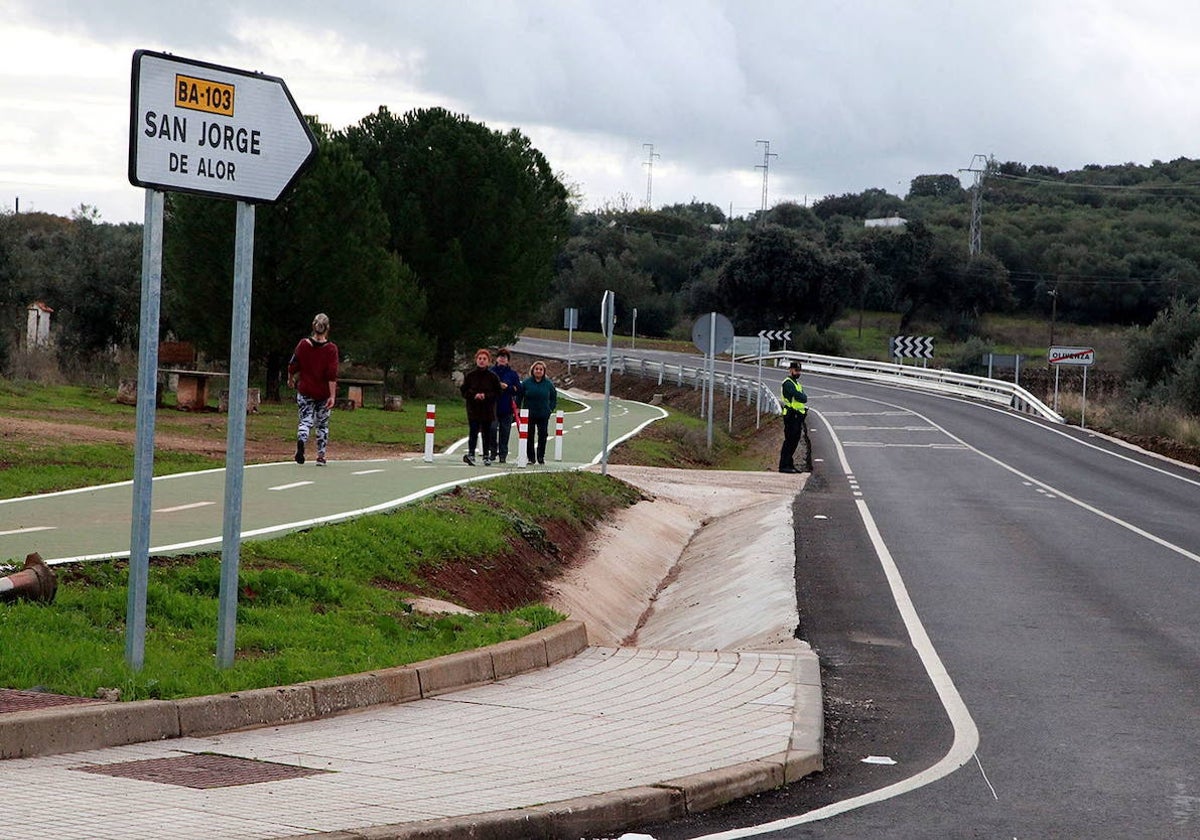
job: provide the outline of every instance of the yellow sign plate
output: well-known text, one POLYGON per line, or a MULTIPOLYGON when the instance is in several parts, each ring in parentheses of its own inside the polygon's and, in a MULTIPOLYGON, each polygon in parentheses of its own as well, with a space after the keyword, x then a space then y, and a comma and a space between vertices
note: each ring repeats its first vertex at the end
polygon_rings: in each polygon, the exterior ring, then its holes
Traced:
POLYGON ((184 108, 232 117, 234 113, 235 85, 179 74, 175 75, 175 106, 184 108))

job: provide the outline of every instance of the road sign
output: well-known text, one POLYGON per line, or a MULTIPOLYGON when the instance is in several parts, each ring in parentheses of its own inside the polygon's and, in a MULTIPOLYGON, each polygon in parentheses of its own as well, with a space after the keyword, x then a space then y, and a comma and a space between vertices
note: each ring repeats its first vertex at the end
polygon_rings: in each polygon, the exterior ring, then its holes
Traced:
POLYGON ((734 340, 734 328, 728 317, 718 313, 710 313, 697 319, 693 325, 692 338, 695 345, 701 352, 717 355, 725 353, 732 348, 734 340), (713 327, 713 319, 715 319, 715 334, 713 327))
POLYGON ((563 327, 564 329, 573 330, 578 328, 578 321, 579 309, 571 307, 573 308, 564 308, 564 316, 563 327))
POLYGON ((1052 365, 1066 365, 1089 366, 1093 365, 1095 361, 1095 348, 1083 347, 1051 347, 1048 352, 1048 362, 1052 365))
POLYGON ((890 339, 890 356, 897 358, 933 358, 933 339, 929 337, 909 336, 895 336, 890 339))
POLYGON ((160 53, 138 50, 133 55, 129 155, 129 180, 133 185, 165 191, 181 191, 253 202, 276 202, 315 157, 317 143, 282 79, 160 53))
POLYGON ((760 338, 764 338, 769 341, 773 341, 777 340, 787 342, 791 340, 791 330, 762 330, 757 333, 760 338))
POLYGON ((612 291, 606 290, 602 296, 600 314, 601 332, 607 338, 611 338, 612 327, 615 322, 615 296, 612 291))

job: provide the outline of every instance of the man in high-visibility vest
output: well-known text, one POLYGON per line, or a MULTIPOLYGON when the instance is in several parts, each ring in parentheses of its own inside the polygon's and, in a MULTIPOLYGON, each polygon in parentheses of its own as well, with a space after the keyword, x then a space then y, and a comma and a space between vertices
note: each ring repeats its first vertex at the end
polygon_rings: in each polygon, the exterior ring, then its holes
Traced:
POLYGON ((803 472, 794 465, 794 455, 802 437, 805 444, 805 472, 812 472, 812 451, 806 423, 807 407, 807 396, 800 381, 801 365, 793 360, 788 369, 788 377, 782 383, 782 397, 784 432, 784 437, 779 460, 779 473, 796 473, 803 472))

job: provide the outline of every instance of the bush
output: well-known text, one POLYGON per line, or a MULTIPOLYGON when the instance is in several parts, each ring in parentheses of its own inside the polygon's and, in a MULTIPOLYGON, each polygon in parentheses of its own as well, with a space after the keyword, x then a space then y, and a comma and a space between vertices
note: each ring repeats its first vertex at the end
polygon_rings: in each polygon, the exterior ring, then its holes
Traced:
POLYGON ((961 344, 954 346, 954 350, 945 358, 945 366, 955 372, 982 376, 987 374, 987 366, 983 359, 986 354, 994 352, 993 344, 977 336, 972 336, 961 344))
POLYGON ((1132 332, 1128 339, 1124 373, 1130 384, 1130 393, 1135 402, 1151 402, 1173 405, 1190 412, 1200 411, 1200 303, 1190 303, 1176 299, 1154 319, 1149 326, 1132 332))
POLYGON ((847 356, 846 342, 840 333, 832 331, 820 331, 811 325, 806 325, 795 337, 795 349, 799 352, 831 356, 847 356))

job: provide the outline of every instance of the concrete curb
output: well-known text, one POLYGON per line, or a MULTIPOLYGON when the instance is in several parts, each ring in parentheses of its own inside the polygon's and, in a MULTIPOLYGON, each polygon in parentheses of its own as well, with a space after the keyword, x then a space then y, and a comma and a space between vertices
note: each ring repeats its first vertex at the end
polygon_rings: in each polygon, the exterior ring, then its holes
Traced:
POLYGON ((410 822, 351 830, 295 835, 276 840, 516 840, 572 838, 607 835, 693 815, 748 796, 784 786, 823 769, 823 719, 819 661, 813 652, 796 653, 795 700, 791 743, 787 751, 759 759, 652 784, 524 808, 418 822, 410 822))
POLYGON ((149 741, 196 736, 303 721, 369 706, 409 702, 543 668, 578 654, 588 646, 585 624, 568 620, 524 637, 483 648, 398 667, 280 687, 167 701, 158 700, 70 705, 0 715, 0 759, 21 758, 85 751, 149 741))

